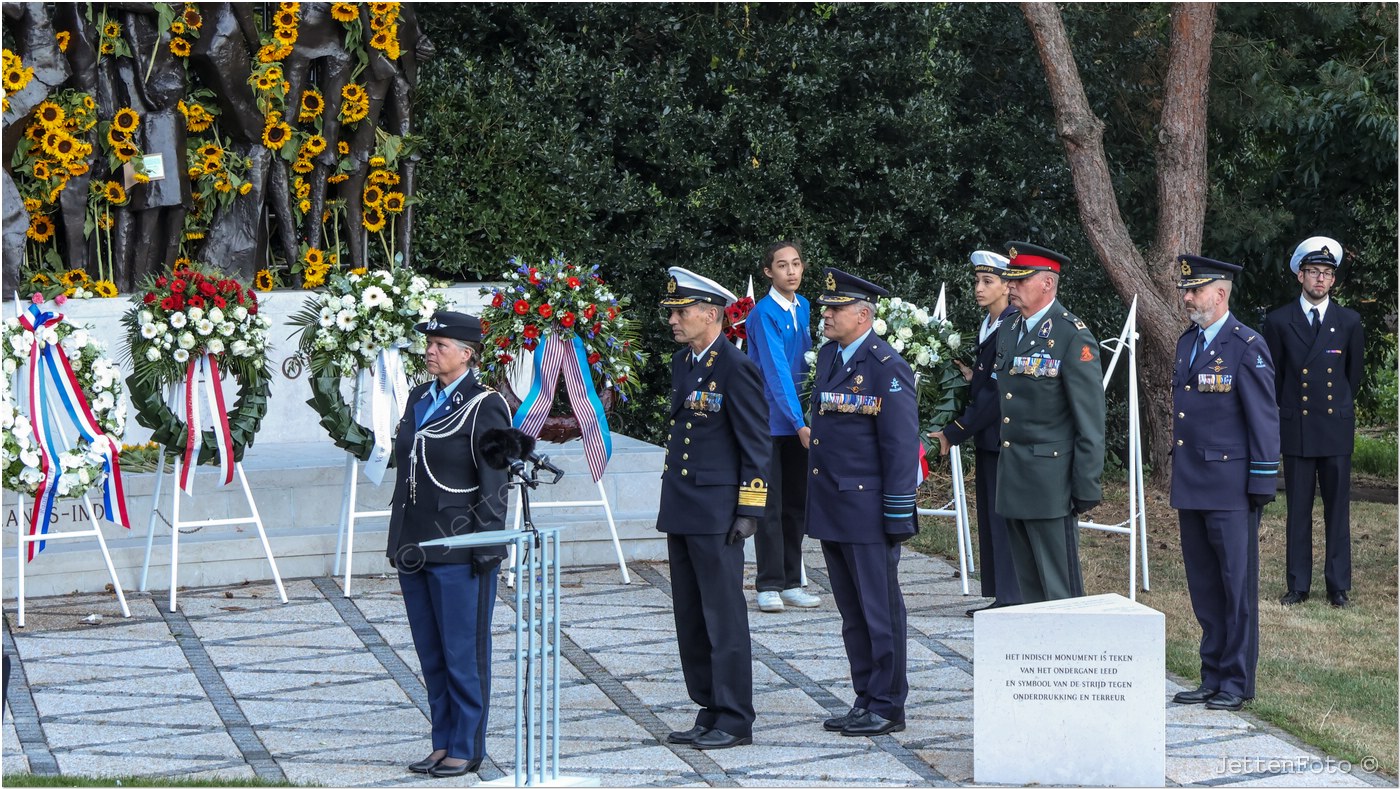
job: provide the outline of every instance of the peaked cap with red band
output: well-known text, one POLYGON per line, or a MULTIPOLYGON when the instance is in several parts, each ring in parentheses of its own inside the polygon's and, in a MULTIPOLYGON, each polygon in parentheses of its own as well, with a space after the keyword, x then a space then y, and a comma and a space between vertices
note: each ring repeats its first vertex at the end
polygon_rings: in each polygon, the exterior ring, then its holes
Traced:
POLYGON ((1062 273, 1062 268, 1070 262, 1069 258, 1057 252, 1026 242, 1014 241, 1006 243, 1008 261, 1008 270, 1002 277, 1009 280, 1023 279, 1041 271, 1049 271, 1055 273, 1062 273))

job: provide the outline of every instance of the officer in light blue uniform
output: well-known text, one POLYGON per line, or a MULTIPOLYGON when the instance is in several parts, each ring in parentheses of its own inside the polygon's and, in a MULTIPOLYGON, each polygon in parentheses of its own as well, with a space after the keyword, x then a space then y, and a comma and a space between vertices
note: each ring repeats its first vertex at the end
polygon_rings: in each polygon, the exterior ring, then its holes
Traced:
POLYGON ((918 532, 915 493, 919 478, 919 430, 913 373, 907 362, 872 331, 876 300, 889 294, 884 288, 836 269, 825 270, 825 289, 816 299, 823 309, 823 332, 829 341, 818 352, 812 403, 807 535, 821 540, 833 596, 842 617, 842 633, 856 696, 851 709, 844 715, 825 721, 824 728, 849 736, 871 736, 903 730, 908 689, 906 658, 906 612, 898 579, 899 545, 918 532))
POLYGON ((1175 703, 1205 704, 1208 709, 1239 710, 1254 694, 1258 645, 1258 534, 1261 509, 1275 497, 1280 443, 1274 367, 1265 339, 1229 313, 1229 295, 1241 266, 1192 255, 1178 257, 1179 288, 1193 324, 1179 338, 1172 382, 1174 439, 1172 450, 1171 506, 1178 510, 1183 557, 1193 609, 1202 629, 1200 688, 1175 694, 1175 703))

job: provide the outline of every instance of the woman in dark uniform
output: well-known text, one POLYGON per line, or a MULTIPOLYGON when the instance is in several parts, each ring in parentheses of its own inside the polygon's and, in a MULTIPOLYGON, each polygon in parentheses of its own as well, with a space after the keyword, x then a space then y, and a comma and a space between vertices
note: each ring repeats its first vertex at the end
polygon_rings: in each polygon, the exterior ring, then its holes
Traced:
POLYGON ((507 472, 490 467, 481 456, 481 437, 487 430, 510 428, 509 408, 500 394, 479 384, 476 369, 481 350, 481 323, 475 316, 441 311, 415 328, 428 336, 425 365, 436 379, 413 388, 395 439, 397 473, 386 554, 396 568, 430 703, 432 752, 425 758, 408 766, 411 771, 439 777, 459 776, 478 770, 484 758, 490 687, 491 624, 499 566, 505 547, 451 548, 419 545, 438 538, 503 528, 506 508, 507 472))

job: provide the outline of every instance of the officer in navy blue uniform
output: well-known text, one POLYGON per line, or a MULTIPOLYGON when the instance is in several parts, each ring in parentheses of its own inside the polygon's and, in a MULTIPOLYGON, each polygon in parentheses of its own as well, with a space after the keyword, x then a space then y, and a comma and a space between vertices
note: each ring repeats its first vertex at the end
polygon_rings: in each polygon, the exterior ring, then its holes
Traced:
POLYGON ((919 463, 917 398, 911 366, 872 330, 876 300, 889 294, 883 287, 830 267, 825 275, 825 289, 816 300, 823 307, 823 330, 827 340, 818 353, 813 387, 806 534, 821 541, 832 593, 842 618, 842 634, 856 697, 847 714, 824 721, 824 728, 850 736, 874 736, 904 729, 907 694, 906 611, 897 575, 901 544, 918 532, 915 502, 919 463))
POLYGON ((672 358, 671 415, 657 525, 667 538, 678 646, 688 693, 700 709, 690 730, 669 733, 667 741, 704 750, 751 744, 754 718, 750 635, 743 583, 744 539, 754 534, 765 509, 771 448, 767 410, 758 366, 722 336, 723 309, 738 300, 731 292, 709 279, 673 266, 661 306, 669 308, 673 338, 684 345, 672 358))
POLYGON ((1346 607, 1351 586, 1350 475, 1355 429, 1354 397, 1362 385, 1364 333, 1359 314, 1332 301, 1328 295, 1343 259, 1342 245, 1328 237, 1312 237, 1297 245, 1290 264, 1302 288, 1300 298, 1273 311, 1266 318, 1262 331, 1276 365, 1275 387, 1280 411, 1280 435, 1287 506, 1286 533, 1286 592, 1279 602, 1289 606, 1307 600, 1312 579, 1312 520, 1314 493, 1320 487, 1324 514, 1326 542, 1324 568, 1327 595, 1331 606, 1346 607))
POLYGON ((496 592, 497 572, 505 547, 469 548, 424 547, 419 543, 448 536, 504 529, 507 483, 506 471, 490 467, 481 455, 481 438, 487 430, 510 428, 509 408, 500 394, 480 384, 475 370, 481 349, 481 322, 474 316, 442 310, 415 328, 429 337, 424 363, 436 380, 418 385, 408 394, 410 406, 398 426, 395 441, 396 478, 386 552, 398 575, 415 647, 421 665, 431 713, 433 753, 408 768, 440 778, 476 772, 484 758, 490 689, 491 621, 496 592))
POLYGON ((1265 339, 1229 313, 1229 296, 1239 265, 1183 254, 1178 259, 1183 300, 1193 324, 1179 338, 1173 377, 1174 445, 1172 449, 1171 505, 1178 510, 1183 557, 1193 609, 1201 627, 1201 686, 1175 695, 1175 703, 1204 703, 1210 709, 1239 710, 1254 694, 1258 648, 1258 533, 1261 508, 1274 499, 1279 459, 1279 424, 1274 392, 1274 367, 1265 339))
MULTIPOLYGON (((976 462, 976 495, 982 596, 994 601, 984 608, 998 608, 1022 603, 1005 520, 996 510, 997 469, 1000 452, 1000 404, 996 380, 991 376, 995 367, 998 329, 1016 315, 1017 309, 1009 304, 1006 283, 1003 277, 1008 268, 1008 258, 994 252, 979 250, 971 254, 976 280, 975 292, 978 305, 988 310, 979 327, 975 370, 958 363, 970 383, 970 401, 962 414, 940 430, 929 435, 939 441, 941 454, 947 455, 951 446, 973 438, 976 462)), ((967 616, 973 616, 979 608, 966 610, 967 616)))

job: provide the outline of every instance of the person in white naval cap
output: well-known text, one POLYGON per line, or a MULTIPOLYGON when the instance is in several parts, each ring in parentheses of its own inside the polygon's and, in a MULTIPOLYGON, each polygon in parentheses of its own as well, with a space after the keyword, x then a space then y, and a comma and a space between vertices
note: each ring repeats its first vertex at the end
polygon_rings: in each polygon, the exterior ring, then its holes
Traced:
POLYGON ((1350 470, 1355 428, 1354 397, 1362 386, 1364 333, 1359 314, 1334 302, 1329 296, 1344 255, 1342 246, 1331 238, 1316 236, 1299 243, 1289 263, 1301 286, 1300 298, 1273 311, 1266 318, 1262 332, 1275 362, 1276 394, 1280 412, 1280 437, 1287 508, 1286 545, 1286 590, 1280 601, 1285 607, 1308 600, 1312 577, 1312 519, 1314 492, 1321 487, 1326 537, 1324 576, 1329 603, 1336 607, 1348 606, 1351 586, 1350 470))
MULTIPOLYGON (((1009 259, 994 252, 979 250, 971 255, 976 282, 974 292, 977 304, 987 311, 979 326, 975 370, 957 362, 970 385, 969 404, 961 415, 929 437, 938 440, 941 454, 947 455, 952 445, 972 439, 975 447, 976 469, 976 492, 982 596, 994 600, 984 608, 998 608, 1023 603, 1012 560, 1005 519, 995 511, 997 473, 1000 445, 1000 405, 997 395, 997 381, 992 377, 997 345, 997 331, 1015 315, 1017 310, 1009 304, 1008 286, 1001 275, 1007 270, 1009 259)), ((973 616, 980 607, 966 610, 967 616, 973 616)))
POLYGON ((765 510, 771 445, 768 429, 768 410, 757 365, 722 336, 724 308, 738 300, 731 292, 709 279, 679 267, 671 267, 661 306, 668 309, 673 338, 682 346, 673 357, 669 431, 656 529, 667 535, 674 614, 682 668, 689 696, 700 708, 691 729, 669 733, 667 741, 704 750, 751 744, 754 719, 751 645, 743 583, 744 539, 753 535, 765 510))

